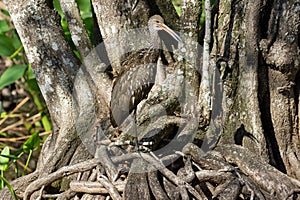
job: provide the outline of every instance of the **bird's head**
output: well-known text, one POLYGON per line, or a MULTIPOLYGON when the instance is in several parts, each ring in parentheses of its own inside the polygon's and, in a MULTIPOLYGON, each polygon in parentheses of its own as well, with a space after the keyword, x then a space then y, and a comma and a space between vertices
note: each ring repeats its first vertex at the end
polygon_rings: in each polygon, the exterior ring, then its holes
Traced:
POLYGON ((151 16, 148 22, 148 26, 152 40, 158 40, 158 32, 160 31, 164 31, 169 35, 175 40, 179 43, 180 41, 181 43, 181 39, 178 34, 166 25, 165 26, 164 21, 162 17, 158 15, 151 16))

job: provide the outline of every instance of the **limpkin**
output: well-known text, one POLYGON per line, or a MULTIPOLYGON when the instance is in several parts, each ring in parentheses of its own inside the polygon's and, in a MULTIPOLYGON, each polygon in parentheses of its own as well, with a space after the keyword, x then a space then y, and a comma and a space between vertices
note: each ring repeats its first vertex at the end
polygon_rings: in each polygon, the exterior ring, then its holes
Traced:
POLYGON ((174 41, 180 42, 181 40, 179 36, 171 29, 166 25, 165 25, 162 17, 158 15, 155 15, 150 18, 148 22, 148 26, 151 42, 151 46, 147 49, 143 49, 128 56, 122 64, 122 68, 120 73, 114 82, 112 93, 111 104, 111 114, 112 124, 115 126, 120 126, 122 123, 143 99, 147 98, 147 96, 153 85, 154 85, 157 68, 157 62, 161 53, 162 45, 161 40, 159 36, 159 31, 163 31, 172 37, 174 41))

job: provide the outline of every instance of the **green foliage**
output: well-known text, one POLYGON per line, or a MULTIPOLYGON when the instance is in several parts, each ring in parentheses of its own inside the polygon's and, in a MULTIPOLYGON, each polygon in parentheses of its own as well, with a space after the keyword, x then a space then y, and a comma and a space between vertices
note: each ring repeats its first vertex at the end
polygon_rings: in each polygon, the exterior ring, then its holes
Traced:
POLYGON ((6 179, 4 176, 4 172, 9 168, 10 164, 10 160, 15 158, 15 156, 13 156, 10 154, 10 150, 9 147, 6 146, 2 151, 0 157, 0 189, 5 188, 3 187, 7 186, 15 200, 17 197, 13 189, 10 184, 6 179))
POLYGON ((2 89, 7 86, 13 83, 18 80, 22 77, 23 77, 25 72, 27 68, 27 66, 23 64, 16 64, 6 69, 2 75, 0 77, 0 89, 2 89))
POLYGON ((0 181, 4 183, 5 186, 7 186, 12 195, 15 200, 18 200, 18 197, 16 195, 14 190, 10 184, 8 180, 7 180, 2 176, 0 176, 0 181))
MULTIPOLYGON (((18 57, 18 53, 22 50, 22 45, 20 40, 15 30, 10 28, 7 22, 3 20, 0 20, 0 56, 10 57, 11 59, 14 58, 23 59, 23 57, 18 57)), ((22 64, 15 64, 10 67, 4 71, 4 72, 0 77, 0 90, 9 85, 20 79, 24 74, 27 68, 26 65, 22 64)))
POLYGON ((77 2, 80 12, 81 16, 86 27, 88 33, 92 41, 93 41, 93 35, 92 37, 93 31, 93 27, 94 23, 92 14, 92 10, 90 2, 90 0, 77 0, 77 2))
POLYGON ((14 54, 22 45, 18 36, 15 30, 7 29, 9 28, 6 22, 2 20, 0 22, 0 56, 10 56, 14 54), (7 34, 8 33, 10 34, 7 34), (8 36, 9 35, 11 36, 8 36))
POLYGON ((176 11, 179 16, 181 15, 181 11, 180 8, 182 1, 180 0, 172 0, 173 5, 176 11))
POLYGON ((40 133, 36 132, 28 139, 27 139, 23 145, 23 150, 25 150, 21 153, 28 152, 29 152, 28 158, 27 158, 23 174, 25 173, 27 168, 29 164, 29 162, 32 156, 33 151, 39 147, 40 145, 40 139, 39 134, 40 133))
POLYGON ((4 172, 9 168, 10 164, 10 160, 11 156, 10 155, 10 150, 7 146, 3 148, 1 153, 0 156, 0 189, 4 188, 4 186, 7 186, 11 193, 14 198, 14 199, 18 199, 13 189, 10 184, 6 179, 4 176, 4 172))
POLYGON ((0 56, 9 56, 14 53, 15 49, 13 43, 13 39, 9 37, 4 34, 1 34, 0 37, 0 56))
POLYGON ((10 151, 9 147, 6 146, 2 151, 0 157, 0 171, 6 171, 8 169, 9 165, 9 160, 10 160, 8 156, 10 155, 10 151))
POLYGON ((27 139, 23 145, 23 149, 26 153, 28 151, 35 150, 38 146, 39 148, 40 142, 40 140, 38 132, 36 132, 28 139, 27 139))
POLYGON ((10 16, 8 11, 3 9, 1 9, 1 11, 4 15, 9 16, 10 16))
POLYGON ((2 34, 10 30, 10 28, 5 20, 0 20, 0 34, 2 34))

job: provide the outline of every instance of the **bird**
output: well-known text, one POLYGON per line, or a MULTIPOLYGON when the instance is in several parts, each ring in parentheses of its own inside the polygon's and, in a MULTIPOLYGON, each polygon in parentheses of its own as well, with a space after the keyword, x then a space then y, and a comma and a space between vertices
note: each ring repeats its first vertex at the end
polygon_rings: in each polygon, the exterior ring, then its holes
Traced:
POLYGON ((155 78, 157 70, 157 62, 161 54, 162 42, 158 32, 163 31, 169 35, 173 40, 177 42, 181 42, 179 35, 166 25, 165 26, 163 18, 159 15, 154 15, 148 19, 148 27, 150 38, 151 46, 133 53, 127 56, 125 60, 121 65, 121 71, 114 81, 113 86, 111 100, 110 104, 111 112, 111 122, 114 127, 120 126, 125 119, 129 116, 131 112, 136 111, 136 107, 143 99, 147 98, 147 96, 155 82, 155 78))

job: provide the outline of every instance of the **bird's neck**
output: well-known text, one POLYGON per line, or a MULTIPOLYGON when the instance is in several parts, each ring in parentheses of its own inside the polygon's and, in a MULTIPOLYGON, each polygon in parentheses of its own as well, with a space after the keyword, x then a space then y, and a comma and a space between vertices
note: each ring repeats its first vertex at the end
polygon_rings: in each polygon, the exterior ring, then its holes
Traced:
POLYGON ((151 41, 151 48, 157 49, 161 49, 162 47, 161 41, 157 31, 150 33, 151 41))

